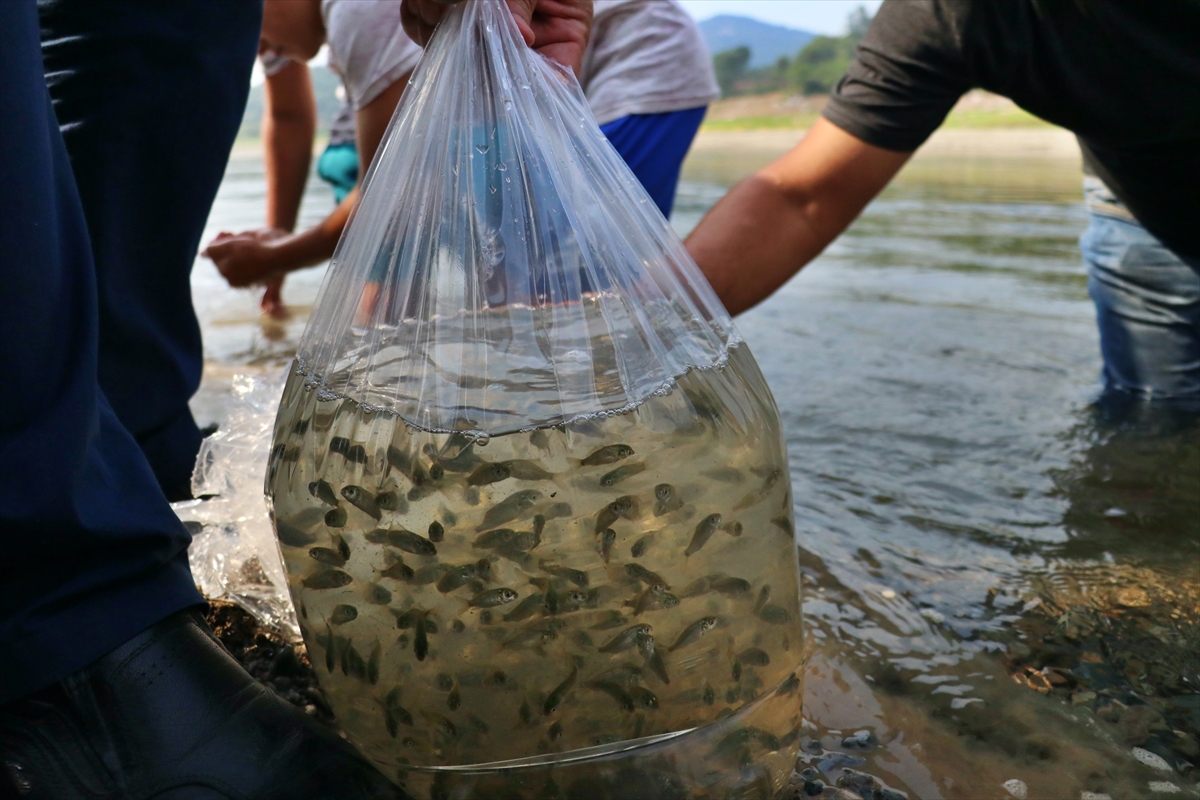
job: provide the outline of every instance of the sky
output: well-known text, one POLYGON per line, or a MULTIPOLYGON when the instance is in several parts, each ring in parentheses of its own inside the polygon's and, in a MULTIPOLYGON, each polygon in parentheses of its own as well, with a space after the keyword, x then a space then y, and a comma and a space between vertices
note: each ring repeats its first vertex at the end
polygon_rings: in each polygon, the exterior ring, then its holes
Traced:
POLYGON ((728 14, 750 17, 761 21, 828 35, 840 35, 846 33, 846 21, 851 12, 860 5, 866 7, 869 13, 873 14, 883 0, 680 0, 681 4, 698 22, 722 14, 728 14))

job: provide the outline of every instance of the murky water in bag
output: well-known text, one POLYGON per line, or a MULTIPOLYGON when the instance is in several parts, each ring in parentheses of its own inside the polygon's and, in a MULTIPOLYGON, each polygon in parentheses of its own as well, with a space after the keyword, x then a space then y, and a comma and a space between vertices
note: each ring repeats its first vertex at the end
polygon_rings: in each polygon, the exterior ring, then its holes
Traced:
POLYGON ((790 486, 775 406, 746 347, 738 346, 724 366, 689 372, 671 389, 626 412, 478 441, 461 434, 425 432, 348 399, 320 395, 297 370, 284 391, 269 481, 275 520, 307 646, 339 722, 363 752, 390 775, 411 768, 474 765, 642 741, 732 720, 701 746, 687 745, 696 760, 735 779, 742 765, 757 764, 766 797, 781 785, 794 762, 801 716, 798 670, 802 646, 790 486))

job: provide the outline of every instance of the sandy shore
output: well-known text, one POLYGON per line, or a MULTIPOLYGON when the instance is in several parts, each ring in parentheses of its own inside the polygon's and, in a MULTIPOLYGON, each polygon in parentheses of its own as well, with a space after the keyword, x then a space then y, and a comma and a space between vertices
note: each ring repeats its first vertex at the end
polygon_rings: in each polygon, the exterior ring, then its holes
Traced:
MULTIPOLYGON (((932 158, 958 158, 1080 160, 1080 153, 1074 135, 1062 128, 1036 128, 942 129, 937 131, 916 154, 915 159, 932 158)), ((700 131, 691 150, 696 154, 738 151, 752 151, 781 155, 796 145, 807 131, 797 129, 772 129, 741 131, 700 131)))

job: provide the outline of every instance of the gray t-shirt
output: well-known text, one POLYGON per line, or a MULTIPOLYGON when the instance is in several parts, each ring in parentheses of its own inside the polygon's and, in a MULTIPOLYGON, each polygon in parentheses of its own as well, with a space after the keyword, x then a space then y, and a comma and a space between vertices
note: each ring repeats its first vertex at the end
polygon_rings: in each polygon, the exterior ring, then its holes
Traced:
POLYGON ((696 24, 675 0, 596 0, 591 37, 583 58, 579 80, 594 114, 600 125, 631 114, 665 113, 704 106, 720 96, 709 54, 696 24))
POLYGON ((823 116, 869 145, 905 152, 915 150, 941 123, 960 95, 977 86, 1010 98, 1024 109, 1077 134, 1087 164, 1147 229, 1183 258, 1200 259, 1200 228, 1195 190, 1200 180, 1200 0, 885 0, 857 50, 856 59, 834 89, 823 116))

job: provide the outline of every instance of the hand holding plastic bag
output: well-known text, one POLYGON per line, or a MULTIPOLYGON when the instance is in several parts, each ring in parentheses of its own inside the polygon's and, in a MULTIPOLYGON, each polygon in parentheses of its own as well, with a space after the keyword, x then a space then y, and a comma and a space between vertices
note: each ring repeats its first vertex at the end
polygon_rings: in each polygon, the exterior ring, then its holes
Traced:
MULTIPOLYGON (((578 72, 588 40, 592 18, 592 0, 508 0, 508 5, 518 29, 526 44, 542 55, 578 72)), ((401 17, 406 33, 415 41, 423 46, 427 44, 437 25, 442 19, 449 7, 463 0, 402 0, 401 17)))

